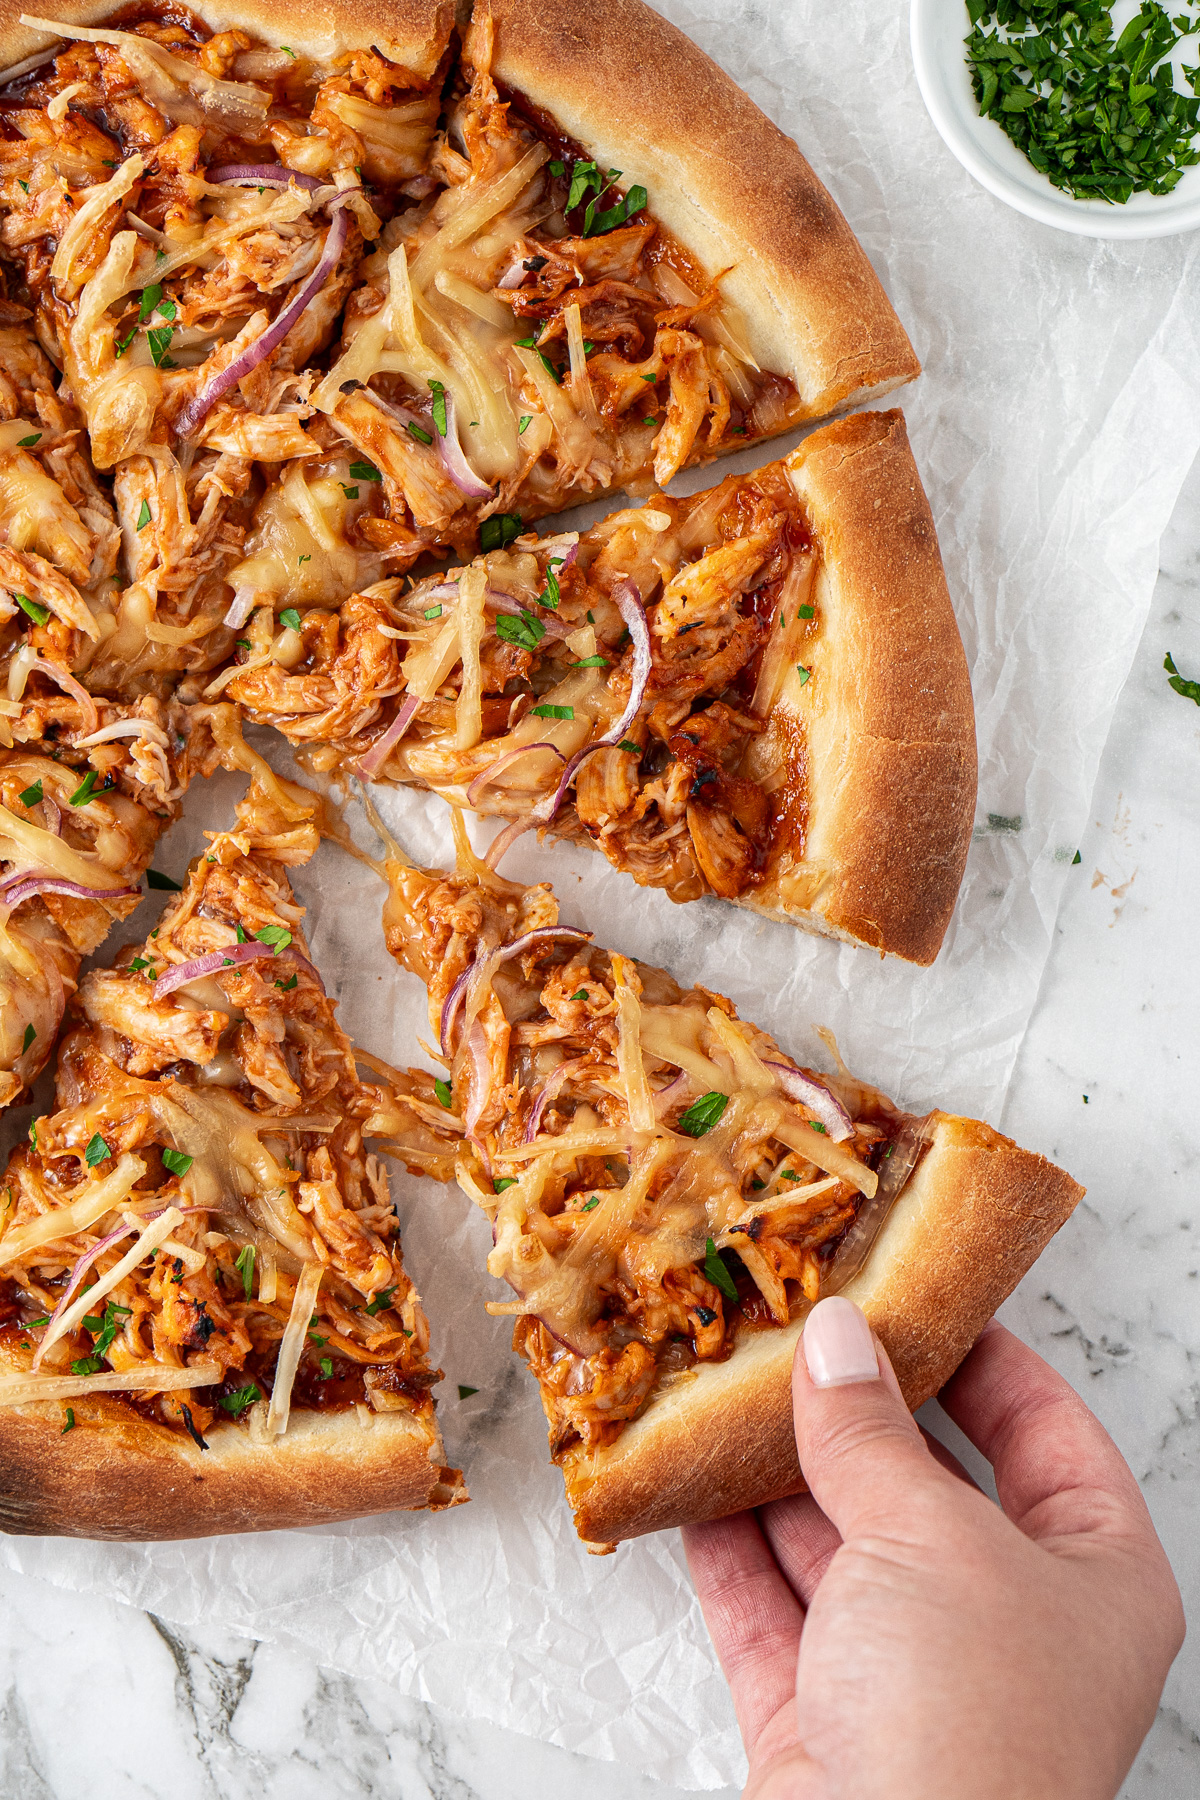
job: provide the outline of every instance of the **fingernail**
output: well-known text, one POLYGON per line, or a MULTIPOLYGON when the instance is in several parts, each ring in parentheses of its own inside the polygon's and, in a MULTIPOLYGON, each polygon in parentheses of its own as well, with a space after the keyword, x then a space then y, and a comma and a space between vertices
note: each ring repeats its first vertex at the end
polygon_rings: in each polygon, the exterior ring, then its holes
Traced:
POLYGON ((832 1296, 818 1302, 804 1326, 803 1343, 809 1374, 815 1386, 825 1388, 879 1379, 879 1370, 875 1347, 867 1321, 857 1306, 843 1296, 832 1296))

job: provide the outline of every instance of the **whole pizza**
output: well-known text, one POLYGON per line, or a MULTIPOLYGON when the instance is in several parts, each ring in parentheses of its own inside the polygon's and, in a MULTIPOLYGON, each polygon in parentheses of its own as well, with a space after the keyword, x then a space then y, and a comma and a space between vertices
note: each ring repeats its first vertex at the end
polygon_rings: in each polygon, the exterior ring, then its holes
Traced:
POLYGON ((851 228, 800 152, 694 45, 639 0, 397 0, 367 9, 328 0, 285 26, 264 5, 80 4, 43 18, 1 0, 0 65, 0 1107, 19 1101, 54 1057, 55 1099, 10 1159, 0 1202, 0 1520, 7 1529, 154 1538, 303 1523, 466 1499, 436 1427, 426 1317, 402 1258, 384 1154, 463 1189, 488 1213, 520 1351, 538 1382, 581 1536, 594 1547, 795 1489, 787 1369, 808 1308, 825 1292, 851 1292, 875 1322, 913 1406, 938 1388, 1080 1196, 1070 1177, 973 1120, 910 1114, 859 1077, 809 1071, 723 999, 561 925, 549 886, 517 887, 499 872, 508 845, 527 831, 592 845, 632 881, 684 903, 712 897, 922 966, 940 953, 972 833, 976 759, 970 685, 932 520, 899 411, 858 411, 919 373, 913 350, 851 228), (348 1042, 306 945, 289 873, 327 836, 354 850, 337 802, 359 782, 433 790, 452 808, 457 869, 415 871, 393 843, 380 861, 389 949, 428 989, 438 1074, 393 1068, 348 1042), (155 885, 154 847, 196 778, 222 768, 251 778, 231 829, 212 838, 148 936, 105 966, 84 963, 155 885), (290 740, 304 783, 273 774, 249 725, 290 740), (672 488, 676 475, 738 451, 735 472, 672 488), (483 858, 470 845, 467 814, 503 821, 483 858), (588 500, 606 503, 584 530, 546 520, 588 500))

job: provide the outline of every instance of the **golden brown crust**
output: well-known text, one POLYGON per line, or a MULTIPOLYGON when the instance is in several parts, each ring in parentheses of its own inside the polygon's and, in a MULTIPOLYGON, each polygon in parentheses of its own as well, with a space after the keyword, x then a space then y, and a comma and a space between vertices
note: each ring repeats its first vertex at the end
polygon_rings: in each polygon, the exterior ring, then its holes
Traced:
POLYGON ((460 1472, 443 1467, 444 1452, 435 1421, 405 1413, 380 1413, 364 1428, 355 1412, 293 1412, 285 1436, 273 1444, 254 1443, 247 1428, 224 1422, 206 1434, 207 1452, 177 1432, 142 1420, 121 1403, 99 1397, 70 1402, 77 1424, 64 1434, 66 1404, 54 1402, 0 1409, 0 1531, 19 1534, 49 1534, 120 1540, 160 1540, 327 1523, 390 1510, 439 1509, 468 1499, 460 1472))
POLYGON ((881 396, 914 377, 921 367, 880 283, 846 220, 799 150, 695 43, 639 0, 482 0, 495 24, 494 77, 545 111, 605 167, 618 167, 624 184, 647 187, 650 211, 712 276, 734 265, 721 288, 744 314, 752 348, 763 367, 792 377, 808 418, 881 396))
MULTIPOLYGON (((286 34, 290 48, 323 61, 345 50, 374 47, 424 80, 432 77, 445 50, 455 23, 455 0, 313 0, 285 12, 268 0, 204 0, 190 9, 214 32, 240 26, 273 47, 286 34)), ((95 27, 104 25, 122 9, 111 0, 24 0, 0 0, 0 71, 8 69, 52 43, 45 33, 20 24, 20 14, 95 27)))
MULTIPOLYGON (((946 1383, 988 1320, 1074 1209, 1084 1190, 1064 1171, 976 1121, 935 1113, 931 1146, 886 1223, 863 1270, 843 1291, 863 1309, 891 1358, 906 1399, 913 1411, 946 1383)), ((624 1538, 723 1515, 803 1489, 792 1427, 790 1371, 803 1316, 783 1329, 746 1333, 726 1363, 702 1365, 678 1377, 608 1449, 569 1454, 563 1472, 580 1536, 599 1547, 624 1538)))
POLYGON ((808 678, 790 669, 775 707, 781 722, 790 712, 804 737, 807 765, 803 861, 794 860, 786 827, 777 836, 782 848, 762 885, 740 899, 750 909, 872 946, 921 965, 934 961, 953 911, 971 838, 977 773, 973 704, 966 661, 944 575, 932 517, 899 411, 852 416, 816 432, 787 459, 787 467, 821 550, 815 594, 821 630, 810 659, 808 678))

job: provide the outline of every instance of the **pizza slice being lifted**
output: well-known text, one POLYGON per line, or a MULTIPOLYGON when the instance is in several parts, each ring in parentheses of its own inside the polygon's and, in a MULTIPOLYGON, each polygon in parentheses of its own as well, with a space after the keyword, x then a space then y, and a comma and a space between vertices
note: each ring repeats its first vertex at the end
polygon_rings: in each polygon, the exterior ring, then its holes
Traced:
POLYGON ((518 1296, 488 1311, 517 1315, 514 1344, 537 1379, 579 1534, 591 1547, 759 1504, 802 1486, 791 1421, 790 1364, 808 1307, 837 1291, 858 1302, 886 1347, 912 1409, 943 1386, 984 1325, 1075 1207, 1083 1191, 1065 1172, 979 1122, 938 1111, 914 1118, 842 1064, 833 1076, 805 1070, 722 997, 592 944, 590 932, 561 925, 551 889, 514 887, 472 859, 459 826, 463 871, 451 877, 392 862, 384 925, 391 953, 427 984, 431 1020, 465 1134, 457 1180, 493 1224, 488 1268, 518 1296))
POLYGON ((304 748, 314 767, 430 787, 455 804, 511 821, 488 853, 494 864, 515 835, 534 826, 598 847, 617 868, 683 902, 713 892, 756 911, 926 964, 936 957, 955 903, 973 824, 976 766, 971 688, 930 514, 899 412, 860 414, 817 431, 788 457, 684 500, 657 494, 579 534, 518 538, 459 571, 403 586, 393 578, 333 606, 317 605, 280 622, 266 606, 252 617, 238 664, 219 679, 250 720, 272 724, 304 748))
POLYGON ((58 1060, 56 1111, 33 1122, 29 1143, 12 1153, 0 1191, 0 1525, 6 1531, 118 1538, 168 1538, 326 1522, 384 1510, 444 1507, 466 1499, 460 1473, 446 1466, 433 1403, 426 1317, 403 1265, 386 1169, 367 1141, 385 1142, 412 1168, 447 1177, 456 1145, 428 1077, 401 1075, 362 1057, 382 1078, 365 1082, 307 950, 286 868, 311 856, 318 837, 299 788, 252 788, 234 830, 215 836, 147 939, 82 979, 58 1060))

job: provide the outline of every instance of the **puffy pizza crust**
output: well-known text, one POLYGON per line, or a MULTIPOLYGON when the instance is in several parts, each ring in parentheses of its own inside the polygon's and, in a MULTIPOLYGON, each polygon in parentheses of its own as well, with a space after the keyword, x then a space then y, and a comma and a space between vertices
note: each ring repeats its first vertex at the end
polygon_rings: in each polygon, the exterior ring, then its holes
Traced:
MULTIPOLYGON (((432 78, 449 42, 455 22, 455 0, 309 0, 301 7, 282 8, 268 0, 202 0, 190 9, 214 32, 241 26, 272 47, 286 34, 289 47, 322 61, 350 49, 374 47, 424 80, 432 78)), ((119 5, 107 0, 0 0, 0 73, 52 44, 46 34, 19 23, 21 13, 95 28, 110 23, 120 29, 119 5)))
POLYGON ((477 12, 489 10, 496 31, 492 70, 496 81, 539 107, 604 166, 620 168, 624 187, 642 183, 649 193, 649 210, 712 276, 728 269, 721 290, 743 313, 751 347, 763 368, 791 376, 809 419, 882 396, 918 375, 921 365, 870 263, 840 210, 798 149, 724 72, 678 29, 639 0, 479 0, 477 12))
POLYGON ((399 1412, 375 1414, 364 1428, 355 1412, 293 1411, 286 1434, 274 1444, 255 1443, 246 1427, 218 1423, 206 1434, 207 1452, 173 1430, 152 1424, 109 1397, 70 1401, 77 1424, 64 1435, 66 1402, 0 1408, 0 1531, 17 1534, 49 1534, 113 1540, 162 1540, 320 1524, 394 1510, 440 1510, 469 1498, 460 1472, 444 1466, 444 1448, 435 1422, 399 1412))
MULTIPOLYGON (((913 1411, 943 1387, 1000 1303, 1006 1299, 1085 1192, 1066 1172, 979 1122, 940 1113, 933 1116, 931 1145, 890 1215, 864 1267, 843 1292, 862 1308, 889 1353, 906 1400, 913 1411)), ((606 1549, 621 1539, 728 1514, 803 1489, 792 1424, 791 1365, 804 1322, 802 1314, 785 1327, 745 1333, 727 1362, 701 1365, 675 1378, 613 1444, 596 1452, 575 1451, 564 1460, 564 1474, 578 1532, 595 1549, 606 1549)))
POLYGON ((738 898, 739 905, 924 965, 935 960, 955 905, 972 833, 977 774, 974 714, 968 669, 944 575, 934 524, 899 410, 850 416, 811 435, 785 462, 820 549, 814 600, 821 629, 809 658, 807 680, 790 668, 774 709, 778 727, 794 719, 804 750, 808 783, 776 837, 780 847, 761 885, 738 898))

